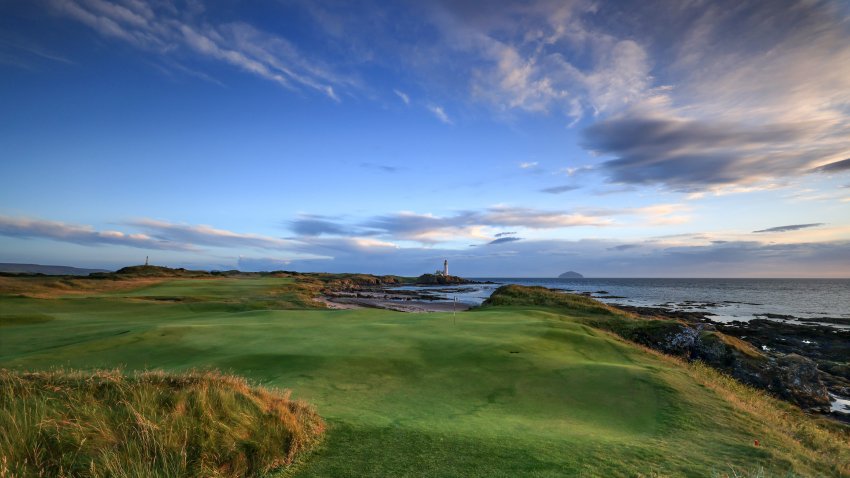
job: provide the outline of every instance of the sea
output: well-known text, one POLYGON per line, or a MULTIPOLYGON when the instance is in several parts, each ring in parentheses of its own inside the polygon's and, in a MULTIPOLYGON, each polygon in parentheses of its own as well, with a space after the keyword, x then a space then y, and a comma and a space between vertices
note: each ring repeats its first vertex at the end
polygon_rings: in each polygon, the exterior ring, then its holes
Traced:
POLYGON ((850 279, 728 279, 700 278, 696 279, 656 278, 592 278, 570 279, 536 278, 474 278, 475 281, 493 283, 465 285, 453 288, 441 287, 428 287, 435 294, 451 300, 456 297, 459 302, 474 305, 480 304, 499 286, 509 284, 536 286, 576 293, 590 293, 593 297, 606 303, 636 306, 662 307, 670 309, 700 311, 719 322, 746 321, 769 314, 776 314, 809 319, 826 318, 850 318, 850 279))

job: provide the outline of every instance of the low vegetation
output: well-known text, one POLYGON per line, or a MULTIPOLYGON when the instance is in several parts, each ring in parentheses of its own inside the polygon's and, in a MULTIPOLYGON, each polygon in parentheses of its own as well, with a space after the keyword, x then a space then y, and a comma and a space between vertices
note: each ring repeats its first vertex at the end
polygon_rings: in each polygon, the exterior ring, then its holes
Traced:
POLYGON ((189 372, 185 373, 143 372, 129 375, 116 371, 57 371, 25 373, 0 369, 0 478, 21 477, 254 477, 288 465, 317 442, 323 431, 323 422, 308 405, 289 399, 289 393, 249 386, 245 379, 213 372, 189 372))

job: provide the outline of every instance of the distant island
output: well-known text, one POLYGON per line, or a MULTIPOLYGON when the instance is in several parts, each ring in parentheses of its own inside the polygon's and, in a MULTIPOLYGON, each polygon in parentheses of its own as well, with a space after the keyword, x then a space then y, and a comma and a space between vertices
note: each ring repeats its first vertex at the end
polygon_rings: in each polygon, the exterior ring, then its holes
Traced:
POLYGON ((558 278, 564 279, 583 278, 585 277, 581 274, 574 271, 569 271, 559 275, 558 278))

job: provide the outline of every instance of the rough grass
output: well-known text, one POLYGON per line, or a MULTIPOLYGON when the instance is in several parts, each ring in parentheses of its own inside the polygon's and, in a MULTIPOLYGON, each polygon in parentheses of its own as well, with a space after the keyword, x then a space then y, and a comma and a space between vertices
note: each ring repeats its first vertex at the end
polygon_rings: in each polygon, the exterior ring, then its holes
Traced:
MULTIPOLYGON (((714 392, 744 416, 755 417, 772 430, 777 430, 796 444, 797 459, 803 458, 823 464, 828 476, 850 476, 850 427, 827 418, 816 418, 806 414, 797 407, 774 397, 764 391, 745 384, 699 361, 689 362, 677 357, 669 356, 640 345, 634 344, 649 354, 654 355, 667 362, 688 369, 690 375, 702 385, 714 392)), ((730 466, 727 470, 716 471, 713 475, 719 477, 768 477, 763 467, 750 468, 730 466)), ((770 447, 775 444, 761 438, 760 446, 770 447)), ((801 476, 790 471, 785 476, 801 476)))
POLYGON ((83 277, 55 276, 26 276, 22 277, 0 276, 0 297, 12 298, 16 297, 46 298, 57 298, 65 296, 85 296, 98 293, 137 289, 141 287, 162 282, 167 279, 161 278, 132 278, 117 280, 100 280, 83 277))
POLYGON ((323 422, 308 405, 289 399, 289 394, 251 386, 242 378, 213 372, 190 372, 178 374, 147 372, 126 375, 118 371, 56 371, 29 373, 0 370, 0 477, 254 477, 285 466, 316 443, 323 430, 323 422))

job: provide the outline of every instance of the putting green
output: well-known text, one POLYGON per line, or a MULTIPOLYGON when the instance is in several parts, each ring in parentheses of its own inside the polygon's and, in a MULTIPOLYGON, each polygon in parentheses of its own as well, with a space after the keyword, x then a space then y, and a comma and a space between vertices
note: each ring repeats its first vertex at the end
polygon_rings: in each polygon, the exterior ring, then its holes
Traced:
POLYGON ((297 471, 295 476, 710 476, 713 472, 728 473, 731 466, 747 470, 763 467, 771 477, 792 471, 816 474, 818 463, 796 455, 797 443, 734 407, 694 379, 685 368, 551 310, 499 307, 456 314, 408 314, 379 310, 246 310, 216 302, 179 303, 128 299, 153 296, 233 297, 264 291, 284 282, 263 281, 231 290, 225 281, 177 281, 111 296, 47 299, 0 298, 1 316, 38 315, 49 319, 31 323, 12 322, 0 330, 0 367, 29 369, 117 367, 177 370, 212 367, 243 375, 260 384, 292 389, 294 397, 310 401, 331 425, 323 445, 297 471), (769 445, 755 448, 754 438, 769 445))

